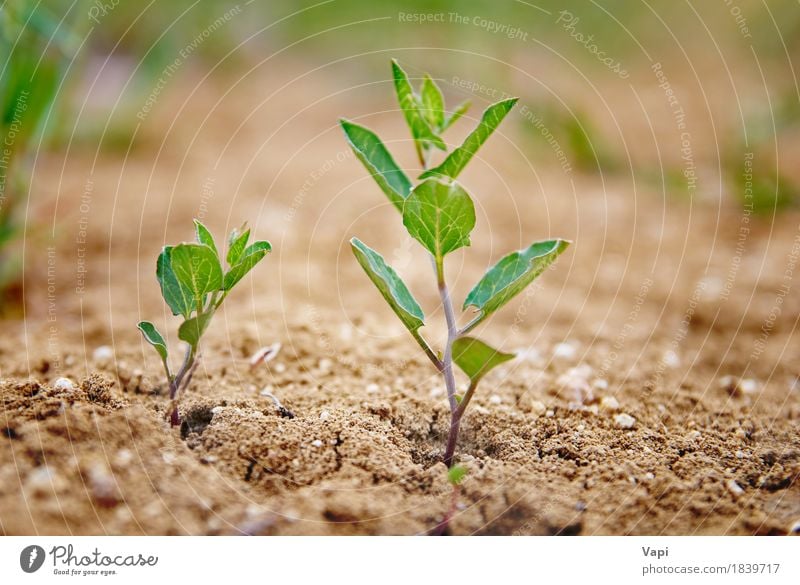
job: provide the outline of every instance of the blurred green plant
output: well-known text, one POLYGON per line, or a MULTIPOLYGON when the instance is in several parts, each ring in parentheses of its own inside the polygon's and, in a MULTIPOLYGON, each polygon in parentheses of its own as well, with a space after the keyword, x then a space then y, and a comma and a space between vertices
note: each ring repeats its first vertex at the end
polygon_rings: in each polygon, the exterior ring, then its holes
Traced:
POLYGON ((29 190, 30 159, 48 125, 46 121, 53 108, 73 44, 69 32, 45 10, 33 2, 16 0, 4 3, 0 9, 0 141, 0 240, 0 294, 5 302, 6 292, 15 285, 20 273, 19 256, 16 244, 22 233, 24 219, 21 215, 29 190))

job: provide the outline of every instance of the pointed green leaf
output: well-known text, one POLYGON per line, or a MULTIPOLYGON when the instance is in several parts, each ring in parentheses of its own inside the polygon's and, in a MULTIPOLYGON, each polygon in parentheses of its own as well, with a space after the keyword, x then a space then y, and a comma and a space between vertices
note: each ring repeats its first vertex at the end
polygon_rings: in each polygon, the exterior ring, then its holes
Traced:
POLYGON ((460 465, 454 465, 448 469, 448 480, 451 485, 459 485, 463 481, 467 474, 467 470, 464 466, 460 465))
POLYGON ((406 73, 399 65, 396 60, 392 60, 393 78, 399 104, 403 112, 414 139, 418 141, 429 141, 442 150, 446 150, 446 146, 442 139, 433 132, 421 110, 419 99, 414 93, 406 73))
POLYGON ((168 352, 165 340, 153 323, 146 321, 141 321, 138 325, 138 327, 142 333, 144 338, 149 344, 153 346, 165 363, 168 356, 168 352))
POLYGON ((353 151, 392 203, 401 211, 405 199, 411 190, 412 186, 410 181, 406 175, 398 166, 378 136, 370 130, 364 127, 342 119, 340 124, 353 151))
POLYGON ((423 173, 419 178, 425 178, 438 175, 443 175, 452 178, 456 178, 481 146, 495 130, 518 100, 518 98, 509 98, 492 105, 484 111, 481 121, 474 131, 468 135, 461 146, 452 151, 440 165, 423 173))
POLYGON ((452 350, 453 360, 474 384, 493 368, 514 358, 516 354, 500 352, 477 338, 469 337, 460 337, 453 342, 452 350))
POLYGON ((414 332, 424 324, 424 313, 406 286, 394 270, 384 261, 383 257, 356 238, 351 238, 351 246, 354 254, 359 263, 385 299, 400 319, 409 330, 414 332))
POLYGON ((213 311, 208 311, 188 320, 184 321, 179 328, 178 335, 179 339, 188 343, 192 346, 196 348, 202 335, 205 331, 210 323, 211 319, 213 315, 213 311))
POLYGON ((218 251, 216 246, 212 235, 205 225, 196 219, 194 219, 196 230, 196 235, 198 243, 206 245, 212 249, 216 255, 218 255, 218 251))
POLYGON ((491 267, 470 292, 465 300, 463 309, 472 306, 482 312, 482 319, 501 307, 526 287, 537 277, 566 249, 570 242, 565 240, 558 239, 534 243, 528 248, 514 252, 504 257, 495 266, 491 267))
POLYGON ((196 306, 202 305, 205 294, 222 289, 223 283, 223 275, 219 259, 212 249, 204 244, 182 243, 173 248, 170 255, 172 268, 178 280, 183 286, 191 291, 196 306))
POLYGON ((232 231, 229 240, 229 247, 226 260, 230 267, 239 263, 249 240, 250 233, 250 229, 246 229, 240 233, 236 230, 232 231))
POLYGON ((403 222, 409 233, 433 254, 438 266, 447 253, 470 244, 469 235, 475 225, 476 218, 473 202, 465 190, 455 182, 447 183, 433 179, 429 179, 418 185, 411 193, 406 201, 403 211, 403 222))
POLYGON ((232 267, 224 276, 223 290, 230 290, 259 262, 271 251, 271 246, 269 242, 265 241, 257 241, 245 249, 238 263, 232 267))
POLYGON ((180 282, 174 272, 171 260, 172 246, 167 246, 162 249, 157 261, 157 278, 160 284, 163 298, 172 311, 173 315, 181 315, 188 318, 194 307, 192 291, 180 282))
POLYGON ((469 109, 471 105, 471 101, 465 101, 460 104, 447 119, 443 125, 442 130, 443 131, 447 129, 451 126, 466 113, 469 109))
POLYGON ((440 89, 433 79, 429 75, 425 75, 421 90, 421 97, 424 113, 428 121, 431 128, 438 130, 442 129, 444 122, 444 99, 440 89))

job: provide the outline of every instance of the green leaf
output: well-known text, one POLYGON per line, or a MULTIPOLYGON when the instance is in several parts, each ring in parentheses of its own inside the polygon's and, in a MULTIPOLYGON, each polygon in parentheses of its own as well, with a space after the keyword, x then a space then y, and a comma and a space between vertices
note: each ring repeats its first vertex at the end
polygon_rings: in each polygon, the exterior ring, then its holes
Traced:
POLYGON ((454 123, 464 115, 469 109, 471 105, 471 101, 466 101, 461 103, 447 119, 443 125, 442 130, 443 131, 449 128, 454 123))
POLYGON ((447 183, 433 179, 429 179, 420 184, 411 192, 403 208, 403 222, 409 233, 433 254, 438 267, 446 254, 459 248, 470 244, 469 235, 475 225, 476 220, 473 202, 465 190, 455 182, 447 183))
POLYGON ((161 287, 162 295, 165 301, 172 310, 173 315, 181 315, 188 318, 194 307, 192 291, 181 283, 175 274, 172 266, 171 255, 173 247, 167 246, 162 249, 157 261, 157 270, 156 275, 161 287))
POLYGON ((184 321, 179 328, 178 335, 179 339, 188 343, 193 347, 196 348, 202 335, 208 327, 213 316, 213 311, 208 311, 188 320, 184 321))
POLYGON ((474 384, 493 368, 514 358, 516 354, 500 352, 477 338, 469 337, 460 337, 453 342, 452 349, 453 360, 474 384))
POLYGON ((413 333, 424 324, 424 313, 406 286, 394 270, 384 261, 383 257, 356 238, 351 238, 351 246, 354 254, 359 263, 385 299, 403 323, 413 333))
POLYGON ((196 234, 197 240, 200 244, 204 244, 211 248, 217 256, 218 255, 218 251, 216 246, 212 235, 205 225, 196 219, 194 219, 196 230, 196 234))
POLYGON ((419 99, 414 93, 406 73, 399 65, 396 60, 392 60, 393 78, 399 104, 402 110, 413 137, 417 141, 429 141, 442 150, 446 150, 446 146, 443 140, 433 132, 421 110, 419 99))
POLYGON ((496 265, 489 269, 468 295, 462 308, 472 306, 482 312, 482 319, 501 307, 526 287, 537 277, 566 249, 570 242, 565 240, 558 239, 534 243, 528 248, 511 253, 500 260, 496 265))
POLYGON ((191 291, 196 306, 202 305, 203 299, 206 294, 222 289, 223 283, 223 276, 219 259, 212 249, 204 244, 182 243, 173 248, 170 255, 172 268, 179 282, 186 288, 191 291))
POLYGON ((232 231, 229 240, 229 247, 226 260, 230 267, 239 263, 249 240, 250 230, 247 229, 240 233, 236 230, 232 231))
POLYGON ((463 481, 467 474, 467 470, 464 466, 460 465, 454 465, 448 469, 448 481, 453 485, 459 485, 463 481))
POLYGON ((265 241, 257 241, 245 249, 239 262, 231 268, 224 276, 223 290, 228 291, 232 289, 243 277, 271 251, 271 246, 269 242, 265 241))
POLYGON ((138 325, 139 330, 142 332, 144 338, 149 344, 153 346, 165 363, 168 356, 168 352, 165 340, 153 323, 146 321, 141 321, 138 325))
POLYGON ((340 123, 348 142, 356 156, 362 163, 391 202, 402 212, 403 203, 411 190, 412 184, 406 175, 398 166, 378 136, 370 130, 364 127, 342 119, 340 123))
POLYGON ((444 99, 440 89, 433 79, 429 75, 425 75, 421 90, 421 98, 425 116, 432 128, 438 130, 442 129, 445 121, 444 116, 444 99))
POLYGON ((452 178, 456 178, 481 146, 495 130, 518 100, 518 98, 509 98, 492 105, 484 111, 481 121, 474 131, 468 135, 461 146, 452 151, 440 165, 423 173, 419 178, 425 178, 437 175, 443 175, 452 178))

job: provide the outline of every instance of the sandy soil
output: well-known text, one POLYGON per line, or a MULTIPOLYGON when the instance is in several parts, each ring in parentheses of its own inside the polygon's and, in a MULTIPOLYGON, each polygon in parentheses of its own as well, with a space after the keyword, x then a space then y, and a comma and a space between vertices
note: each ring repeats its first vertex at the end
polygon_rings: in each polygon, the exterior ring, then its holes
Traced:
MULTIPOLYGON (((237 81, 193 78, 162 99, 140 128, 131 152, 115 155, 74 150, 40 159, 33 190, 40 194, 29 219, 55 227, 26 241, 25 318, 4 322, 0 346, 0 533, 13 534, 419 534, 434 528, 450 505, 451 492, 441 458, 448 419, 442 383, 352 259, 346 242, 354 234, 383 253, 402 274, 428 313, 432 339, 443 326, 434 284, 423 254, 404 233, 400 219, 350 154, 335 124, 338 115, 360 118, 385 136, 402 163, 413 168, 412 150, 396 112, 387 111, 389 85, 341 92, 334 71, 295 79, 258 71, 237 81), (153 319, 177 345, 175 320, 166 316, 154 276, 155 259, 161 245, 191 238, 191 217, 201 217, 218 236, 247 219, 258 237, 272 240, 275 250, 230 297, 203 342, 201 365, 182 407, 184 426, 171 430, 165 422, 165 386, 159 362, 134 327, 139 318, 153 319), (251 371, 248 357, 274 341, 284 346, 276 359, 251 371), (267 387, 295 416, 282 416, 259 391, 267 387), (74 390, 54 386, 60 376, 75 381, 74 390)), ((452 255, 448 270, 459 300, 492 261, 532 240, 561 235, 577 242, 530 290, 477 332, 489 342, 522 355, 486 378, 464 423, 457 457, 469 470, 450 529, 453 534, 786 534, 800 518, 800 394, 797 329, 800 301, 787 273, 800 226, 796 212, 744 223, 740 211, 712 195, 720 186, 707 174, 693 200, 668 194, 628 174, 596 176, 562 172, 550 152, 526 160, 525 122, 517 117, 486 148, 462 181, 475 197, 479 216, 472 247, 452 255), (743 224, 750 229, 738 249, 743 224)), ((656 118, 663 109, 663 96, 654 90, 645 99, 656 118)), ((637 154, 635 126, 626 139, 637 154)))

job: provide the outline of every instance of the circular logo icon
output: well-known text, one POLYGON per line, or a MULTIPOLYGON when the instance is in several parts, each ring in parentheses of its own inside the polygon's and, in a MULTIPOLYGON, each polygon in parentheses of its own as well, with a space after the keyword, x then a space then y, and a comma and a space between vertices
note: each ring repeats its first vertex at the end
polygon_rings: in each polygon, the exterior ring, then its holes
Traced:
POLYGON ((30 545, 23 549, 20 555, 20 565, 22 570, 27 573, 33 573, 40 569, 45 560, 45 552, 43 548, 37 545, 30 545))

